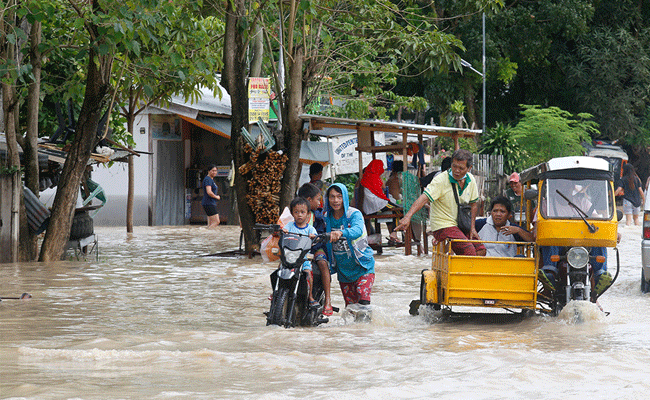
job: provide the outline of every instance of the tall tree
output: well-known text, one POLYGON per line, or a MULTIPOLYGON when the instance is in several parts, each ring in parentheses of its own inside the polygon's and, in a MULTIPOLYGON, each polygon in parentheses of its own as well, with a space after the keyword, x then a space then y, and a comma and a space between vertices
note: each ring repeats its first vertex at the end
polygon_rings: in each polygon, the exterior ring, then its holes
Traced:
MULTIPOLYGON (((195 100, 201 96, 201 86, 215 90, 216 95, 221 96, 217 83, 217 75, 213 72, 221 67, 221 55, 216 52, 213 46, 206 46, 206 43, 217 44, 216 36, 223 35, 223 23, 211 17, 199 19, 181 9, 171 10, 167 24, 157 27, 155 34, 157 40, 144 42, 138 52, 121 54, 117 57, 125 70, 115 82, 118 86, 116 100, 120 110, 126 121, 129 138, 123 138, 128 142, 132 136, 136 117, 150 105, 156 103, 166 103, 174 93, 195 100)), ((128 167, 128 189, 126 219, 126 232, 133 232, 134 170, 133 156, 127 159, 128 167)))
POLYGON ((160 40, 158 35, 169 23, 169 18, 177 12, 194 13, 200 4, 192 1, 161 2, 145 0, 128 0, 121 2, 107 2, 96 0, 81 2, 68 0, 69 9, 74 13, 72 30, 77 33, 85 32, 85 40, 74 43, 80 48, 77 53, 86 59, 84 98, 69 151, 63 169, 54 201, 50 223, 41 248, 40 260, 45 261, 60 259, 69 232, 81 179, 92 151, 100 139, 97 135, 97 126, 102 115, 112 103, 112 95, 115 89, 112 85, 113 64, 118 54, 123 59, 136 59, 146 44, 160 40))
POLYGON ((103 112, 109 102, 109 95, 111 91, 110 79, 112 74, 115 44, 110 36, 106 34, 105 27, 102 23, 108 16, 105 9, 101 7, 98 1, 91 1, 86 4, 71 3, 77 13, 77 17, 89 36, 87 75, 84 99, 75 130, 75 137, 71 144, 62 172, 52 209, 51 219, 41 248, 40 261, 54 261, 60 259, 69 234, 80 183, 92 151, 97 141, 97 128, 103 112))
MULTIPOLYGON (((245 28, 249 22, 247 4, 245 0, 233 0, 227 2, 225 13, 225 28, 223 61, 224 65, 220 84, 230 93, 232 107, 231 126, 231 139, 232 157, 236 171, 249 160, 244 152, 244 139, 242 135, 242 129, 248 125, 248 96, 246 90, 246 80, 248 75, 247 48, 248 32, 245 28)), ((254 222, 254 217, 246 199, 247 189, 247 183, 241 174, 235 173, 235 190, 240 219, 244 234, 246 252, 250 254, 255 240, 253 228, 254 222)), ((217 4, 214 4, 215 10, 219 9, 217 4)))
MULTIPOLYGON (((263 27, 266 46, 264 71, 271 76, 278 99, 282 125, 279 137, 280 147, 287 151, 289 159, 282 182, 281 205, 287 205, 295 192, 299 161, 300 144, 306 135, 300 115, 307 105, 314 104, 321 95, 335 96, 345 101, 347 110, 356 112, 356 116, 385 115, 385 104, 389 104, 394 96, 390 91, 398 73, 414 62, 425 64, 434 69, 446 69, 451 65, 460 68, 460 57, 455 53, 464 47, 458 39, 439 30, 432 21, 426 18, 412 18, 408 8, 404 10, 389 1, 381 0, 343 1, 271 1, 260 3, 243 0, 235 0, 227 3, 224 54, 223 86, 229 91, 233 104, 232 137, 235 169, 248 160, 241 149, 243 143, 240 137, 241 128, 247 124, 247 108, 246 79, 249 75, 247 51, 259 24, 263 27)), ((251 229, 250 212, 246 203, 244 182, 236 181, 238 200, 246 241, 246 248, 250 251, 254 238, 251 229)), ((217 11, 221 3, 211 3, 217 11)), ((416 7, 417 2, 408 2, 410 7, 416 7)))
MULTIPOLYGON (((9 164, 16 168, 22 167, 25 172, 25 186, 38 196, 39 190, 38 158, 37 149, 39 108, 40 100, 40 80, 42 63, 41 44, 41 21, 45 15, 41 7, 43 3, 34 1, 18 2, 5 2, 2 24, 2 38, 1 63, 5 72, 2 86, 4 113, 3 120, 7 122, 6 133, 9 152, 9 164), (18 145, 22 148, 24 165, 20 165, 18 145), (19 115, 23 115, 24 123, 22 127, 19 115), (26 93, 26 101, 20 93, 26 93)), ((36 235, 28 229, 23 207, 21 207, 20 224, 13 220, 14 228, 20 225, 20 245, 17 260, 32 260, 36 258, 37 240, 36 235)), ((22 196, 22 185, 20 181, 20 174, 15 174, 14 194, 14 202, 18 203, 22 196)), ((18 218, 19 213, 13 212, 13 216, 18 218)))
POLYGON ((12 185, 13 189, 11 216, 10 224, 14 233, 11 250, 13 262, 18 261, 18 243, 15 239, 19 229, 18 208, 19 198, 17 194, 20 188, 20 160, 19 156, 17 127, 18 99, 16 86, 18 73, 18 48, 17 43, 19 35, 25 32, 15 24, 18 5, 17 1, 11 0, 3 4, 2 15, 0 19, 0 35, 2 39, 0 43, 0 62, 2 62, 4 74, 2 78, 2 97, 4 130, 7 142, 8 157, 6 161, 8 170, 13 171, 12 185))
POLYGON ((537 106, 522 105, 522 118, 512 130, 511 136, 521 148, 523 152, 521 168, 527 168, 548 160, 552 158, 583 154, 584 149, 581 144, 585 141, 589 142, 591 137, 598 134, 597 124, 592 119, 592 115, 585 113, 574 115, 557 107, 542 108, 537 106))

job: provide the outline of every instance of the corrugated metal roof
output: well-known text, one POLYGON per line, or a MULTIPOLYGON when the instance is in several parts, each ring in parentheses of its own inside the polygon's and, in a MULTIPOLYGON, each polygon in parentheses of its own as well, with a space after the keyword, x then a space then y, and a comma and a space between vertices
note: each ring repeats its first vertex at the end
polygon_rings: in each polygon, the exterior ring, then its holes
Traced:
POLYGON ((221 93, 221 97, 215 95, 211 89, 205 88, 201 88, 202 97, 195 102, 188 102, 183 98, 179 96, 172 96, 170 107, 165 107, 166 110, 195 119, 199 112, 228 116, 232 115, 231 99, 230 96, 225 89, 219 86, 221 93))
POLYGON ((342 135, 361 130, 367 131, 371 130, 381 132, 407 133, 409 135, 446 136, 473 137, 482 132, 481 130, 438 126, 434 125, 424 125, 393 121, 357 120, 353 119, 330 117, 307 114, 301 114, 300 118, 310 123, 310 133, 319 136, 335 136, 342 135))

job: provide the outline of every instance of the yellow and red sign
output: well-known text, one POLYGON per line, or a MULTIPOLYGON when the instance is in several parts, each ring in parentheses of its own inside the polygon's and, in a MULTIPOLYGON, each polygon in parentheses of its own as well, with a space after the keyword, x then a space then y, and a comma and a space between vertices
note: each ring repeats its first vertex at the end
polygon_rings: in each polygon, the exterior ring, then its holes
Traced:
POLYGON ((270 92, 271 94, 270 87, 269 78, 251 77, 248 84, 249 108, 249 124, 256 123, 260 117, 265 122, 269 122, 269 110, 270 92))

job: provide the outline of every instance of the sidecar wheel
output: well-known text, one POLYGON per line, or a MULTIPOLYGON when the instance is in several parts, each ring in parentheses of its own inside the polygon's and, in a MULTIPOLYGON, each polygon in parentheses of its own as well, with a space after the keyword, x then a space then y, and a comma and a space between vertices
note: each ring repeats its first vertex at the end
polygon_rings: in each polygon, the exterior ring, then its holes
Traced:
POLYGON ((641 291, 642 293, 646 293, 650 292, 650 283, 648 283, 646 279, 644 270, 642 268, 641 285, 641 291))

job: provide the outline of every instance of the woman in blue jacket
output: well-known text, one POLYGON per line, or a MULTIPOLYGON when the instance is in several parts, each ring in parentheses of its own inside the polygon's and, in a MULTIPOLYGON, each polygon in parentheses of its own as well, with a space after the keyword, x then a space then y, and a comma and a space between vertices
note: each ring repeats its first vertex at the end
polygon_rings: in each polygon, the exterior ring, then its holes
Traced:
POLYGON ((335 183, 327 189, 325 200, 325 213, 326 231, 331 233, 331 241, 327 245, 328 254, 331 261, 331 274, 337 273, 342 292, 346 305, 353 304, 369 305, 371 292, 375 277, 374 269, 375 261, 372 250, 368 244, 367 234, 362 213, 357 209, 349 206, 349 200, 347 188, 343 184, 335 183))

